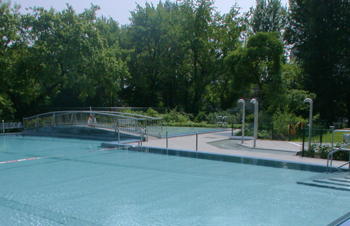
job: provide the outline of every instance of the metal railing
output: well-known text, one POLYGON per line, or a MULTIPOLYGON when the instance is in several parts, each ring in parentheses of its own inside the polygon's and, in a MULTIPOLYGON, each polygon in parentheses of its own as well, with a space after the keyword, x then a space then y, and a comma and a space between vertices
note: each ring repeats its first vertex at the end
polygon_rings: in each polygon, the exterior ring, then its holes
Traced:
POLYGON ((350 169, 350 149, 346 147, 350 147, 350 144, 348 143, 342 145, 338 148, 334 147, 334 134, 337 132, 342 132, 342 133, 346 132, 350 132, 350 130, 333 130, 332 135, 332 142, 331 151, 327 156, 327 168, 326 172, 329 173, 333 172, 332 171, 333 155, 337 152, 344 151, 349 153, 349 160, 345 163, 343 165, 339 166, 336 168, 338 171, 342 171, 341 168, 347 165, 349 166, 348 169, 349 171, 350 169))
POLYGON ((1 125, 2 133, 5 133, 5 130, 12 129, 22 129, 22 123, 20 122, 15 122, 5 123, 3 119, 1 125))
POLYGON ((41 127, 70 126, 90 127, 91 129, 100 128, 102 129, 126 132, 136 134, 140 134, 140 131, 147 129, 147 134, 151 136, 161 137, 162 129, 162 118, 154 118, 146 116, 134 114, 117 112, 99 111, 58 111, 56 112, 50 112, 37 115, 23 119, 23 130, 37 129, 41 127))

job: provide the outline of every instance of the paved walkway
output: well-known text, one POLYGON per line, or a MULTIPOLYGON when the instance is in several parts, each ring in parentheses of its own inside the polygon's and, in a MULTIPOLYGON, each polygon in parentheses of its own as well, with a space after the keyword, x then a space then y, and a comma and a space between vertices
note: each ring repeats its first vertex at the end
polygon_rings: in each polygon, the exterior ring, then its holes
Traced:
MULTIPOLYGON (((230 140, 231 136, 231 131, 223 131, 225 132, 220 132, 201 134, 198 135, 198 151, 214 153, 218 153, 242 156, 289 161, 314 164, 327 165, 327 161, 324 159, 319 159, 296 156, 297 151, 298 152, 302 150, 301 143, 282 141, 258 140, 257 139, 255 148, 253 148, 253 140, 247 140, 241 145, 237 143, 241 142, 237 140, 230 140)), ((168 148, 173 149, 196 151, 196 135, 187 135, 189 136, 174 137, 168 138, 168 148)), ((166 148, 166 138, 161 139, 150 137, 148 142, 143 142, 143 147, 157 147, 166 148)), ((333 161, 333 165, 337 166, 341 165, 345 162, 337 161, 333 161)), ((132 142, 131 145, 137 145, 137 142, 132 142)))

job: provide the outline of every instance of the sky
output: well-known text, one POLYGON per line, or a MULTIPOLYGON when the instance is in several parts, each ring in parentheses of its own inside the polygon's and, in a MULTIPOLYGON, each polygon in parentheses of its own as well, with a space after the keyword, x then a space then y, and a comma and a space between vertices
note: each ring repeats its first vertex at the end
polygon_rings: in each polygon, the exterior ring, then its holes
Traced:
MULTIPOLYGON (((82 0, 11 0, 12 4, 16 3, 21 5, 20 13, 26 13, 25 8, 34 7, 32 6, 43 7, 46 9, 54 8, 55 10, 60 11, 67 8, 66 3, 71 4, 76 13, 80 13, 84 11, 84 9, 90 8, 91 4, 97 5, 102 8, 97 12, 97 16, 111 17, 121 25, 130 24, 129 18, 131 17, 130 11, 136 10, 136 3, 144 7, 146 2, 152 3, 156 6, 159 2, 159 0, 93 0, 88 0, 90 1, 82 0)), ((255 0, 216 0, 214 6, 216 6, 218 11, 222 14, 229 12, 230 8, 236 3, 242 8, 240 12, 244 12, 248 11, 251 6, 255 6, 255 0)), ((282 0, 282 5, 286 5, 288 2, 288 0, 282 0)))

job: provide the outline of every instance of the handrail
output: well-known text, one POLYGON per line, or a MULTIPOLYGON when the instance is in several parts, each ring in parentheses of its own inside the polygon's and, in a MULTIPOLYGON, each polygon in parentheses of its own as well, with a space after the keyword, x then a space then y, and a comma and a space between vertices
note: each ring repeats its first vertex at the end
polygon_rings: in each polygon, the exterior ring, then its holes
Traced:
MULTIPOLYGON (((24 118, 22 119, 31 119, 39 117, 37 116, 42 116, 47 115, 56 114, 56 116, 58 116, 57 114, 62 115, 74 113, 82 113, 97 114, 109 116, 115 116, 115 114, 101 112, 95 111, 55 111, 57 112, 52 112, 44 113, 36 115, 30 117, 24 118)), ((118 115, 118 117, 132 119, 137 119, 144 120, 146 119, 140 118, 128 117, 126 116, 118 115)), ((160 118, 152 118, 155 119, 162 119, 160 118)), ((146 118, 148 117, 143 117, 146 118)), ((140 114, 139 116, 141 116, 140 114)))
MULTIPOLYGON (((331 173, 331 169, 333 160, 333 154, 340 151, 346 151, 350 153, 350 149, 344 149, 338 148, 334 148, 334 151, 330 151, 332 152, 328 153, 327 158, 327 173, 331 173), (330 161, 330 165, 329 163, 330 161)), ((349 161, 344 164, 336 168, 340 171, 340 168, 346 165, 349 165, 349 170, 350 168, 350 163, 349 161)))
POLYGON ((337 132, 350 132, 350 130, 333 130, 332 135, 332 143, 331 150, 332 150, 327 156, 327 167, 326 171, 327 173, 331 173, 332 169, 333 158, 333 154, 337 153, 335 152, 344 151, 349 152, 349 160, 344 164, 338 167, 337 166, 337 170, 341 171, 340 168, 346 165, 349 165, 348 171, 349 169, 350 171, 350 149, 344 147, 346 147, 350 145, 350 144, 344 144, 338 148, 335 148, 334 145, 334 133, 337 132))
POLYGON ((74 125, 75 126, 80 126, 91 127, 91 129, 100 128, 111 130, 112 128, 115 132, 121 130, 127 132, 140 134, 140 129, 147 128, 148 134, 152 136, 161 137, 162 127, 162 118, 154 118, 147 116, 140 115, 127 113, 120 113, 104 111, 55 111, 53 112, 49 112, 36 115, 27 118, 23 118, 23 129, 37 129, 40 127, 51 127, 53 128, 58 125, 62 125, 66 126, 69 125, 72 129, 74 125))
POLYGON ((117 112, 101 111, 97 111, 100 112, 107 112, 111 114, 123 115, 127 115, 138 116, 143 118, 152 119, 163 119, 161 118, 156 118, 148 116, 137 114, 127 113, 121 112, 117 112))

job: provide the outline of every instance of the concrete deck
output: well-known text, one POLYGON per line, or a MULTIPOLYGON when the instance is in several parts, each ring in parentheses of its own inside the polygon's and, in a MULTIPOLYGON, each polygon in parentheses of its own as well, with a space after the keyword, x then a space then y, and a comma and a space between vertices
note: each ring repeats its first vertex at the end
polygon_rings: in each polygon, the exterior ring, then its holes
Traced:
MULTIPOLYGON (((241 145, 214 146, 212 142, 222 141, 240 143, 236 140, 230 140, 231 136, 231 131, 223 131, 225 132, 220 132, 201 134, 198 135, 198 151, 242 156, 285 161, 289 161, 322 165, 327 166, 327 160, 297 156, 295 154, 302 150, 301 143, 283 141, 257 140, 255 149, 253 146, 253 140, 247 140, 241 145)), ((187 135, 189 136, 174 137, 168 138, 168 148, 173 149, 196 151, 196 135, 187 135)), ((166 138, 161 139, 150 137, 148 142, 143 142, 142 146, 147 147, 155 147, 166 148, 166 138)), ((339 166, 345 163, 341 161, 333 161, 333 166, 339 166)), ((132 145, 137 145, 139 142, 131 142, 132 145)))

